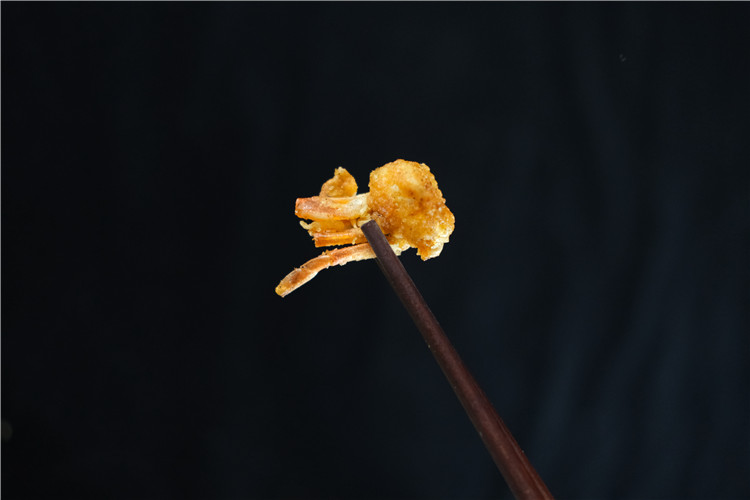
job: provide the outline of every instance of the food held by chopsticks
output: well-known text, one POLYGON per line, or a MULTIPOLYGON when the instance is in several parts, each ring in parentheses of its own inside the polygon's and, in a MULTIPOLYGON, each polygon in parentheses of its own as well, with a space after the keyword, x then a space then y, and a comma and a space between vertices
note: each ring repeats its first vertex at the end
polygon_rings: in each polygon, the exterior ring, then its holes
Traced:
POLYGON ((350 246, 326 251, 289 273, 276 288, 276 293, 283 297, 309 281, 320 271, 331 266, 345 264, 349 262, 376 258, 374 253, 361 229, 362 225, 372 219, 377 222, 395 253, 399 254, 412 246, 423 260, 438 256, 454 229, 455 217, 447 207, 433 175, 427 165, 403 160, 397 160, 374 170, 370 175, 369 192, 357 195, 357 183, 345 168, 337 168, 333 177, 324 183, 319 196, 296 199, 295 215, 313 222, 301 224, 313 238, 316 247, 346 245, 350 246))

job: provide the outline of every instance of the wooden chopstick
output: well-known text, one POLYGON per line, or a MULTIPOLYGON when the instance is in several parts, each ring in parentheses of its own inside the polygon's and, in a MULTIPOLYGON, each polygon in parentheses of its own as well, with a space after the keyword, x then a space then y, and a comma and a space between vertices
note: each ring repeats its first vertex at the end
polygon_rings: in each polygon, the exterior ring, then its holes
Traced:
POLYGON ((444 332, 402 264, 391 248, 378 224, 374 221, 369 221, 361 227, 376 255, 378 264, 390 284, 412 318, 468 415, 516 499, 553 499, 545 484, 531 464, 504 423, 495 410, 474 378, 466 367, 444 332))

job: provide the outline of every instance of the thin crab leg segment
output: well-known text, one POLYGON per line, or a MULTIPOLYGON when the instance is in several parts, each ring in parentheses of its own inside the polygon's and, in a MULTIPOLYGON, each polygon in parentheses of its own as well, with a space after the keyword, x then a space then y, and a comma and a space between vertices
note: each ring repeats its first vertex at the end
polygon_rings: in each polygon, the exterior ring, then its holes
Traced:
POLYGON ((276 288, 276 293, 283 297, 287 295, 312 279, 321 271, 329 267, 337 265, 343 265, 349 262, 365 260, 375 258, 375 254, 369 244, 364 243, 358 245, 327 251, 320 255, 308 261, 299 268, 295 269, 284 278, 276 288))
POLYGON ((330 197, 318 196, 306 198, 300 198, 296 200, 295 211, 295 215, 302 219, 319 220, 355 220, 366 214, 368 210, 368 202, 367 204, 368 193, 362 194, 350 197, 330 197))
POLYGON ((344 230, 332 232, 313 232, 312 234, 314 241, 316 247, 332 246, 363 243, 367 241, 361 229, 357 227, 344 230))
POLYGON ((301 226, 308 231, 313 238, 316 247, 363 243, 367 240, 359 227, 355 227, 351 221, 315 221, 311 223, 307 223, 300 221, 301 226))

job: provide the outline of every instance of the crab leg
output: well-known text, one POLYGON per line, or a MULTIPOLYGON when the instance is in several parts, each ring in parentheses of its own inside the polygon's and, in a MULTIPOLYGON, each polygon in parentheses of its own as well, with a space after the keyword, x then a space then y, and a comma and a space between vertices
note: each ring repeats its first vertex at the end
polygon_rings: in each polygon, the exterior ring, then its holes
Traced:
MULTIPOLYGON (((341 265, 351 262, 376 258, 374 252, 368 243, 363 243, 357 245, 326 251, 323 254, 308 261, 299 268, 295 269, 284 278, 281 281, 275 290, 277 294, 283 297, 287 295, 309 281, 317 275, 317 273, 332 266, 341 265)), ((398 255, 408 248, 408 244, 396 243, 398 244, 391 244, 392 250, 398 255)))
POLYGON ((284 278, 276 288, 276 293, 283 297, 290 293, 315 277, 317 273, 329 267, 337 265, 343 265, 349 262, 371 259, 376 256, 369 244, 364 243, 358 245, 327 251, 320 255, 308 261, 299 268, 295 269, 284 278))
POLYGON ((296 200, 295 213, 299 218, 315 220, 355 220, 365 215, 368 209, 368 193, 362 194, 350 197, 333 197, 317 196, 306 198, 300 198, 296 200))
POLYGON ((327 232, 313 232, 312 234, 314 241, 316 247, 333 246, 338 245, 357 244, 362 243, 367 241, 361 229, 357 227, 344 230, 327 232))

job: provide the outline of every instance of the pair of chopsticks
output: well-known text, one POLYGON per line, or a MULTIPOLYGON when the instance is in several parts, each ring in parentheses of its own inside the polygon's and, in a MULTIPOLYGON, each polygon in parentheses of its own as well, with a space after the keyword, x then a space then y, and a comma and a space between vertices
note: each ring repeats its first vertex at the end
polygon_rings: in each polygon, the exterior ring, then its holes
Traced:
POLYGON ((516 499, 552 499, 550 492, 519 446, 509 430, 497 413, 474 378, 466 367, 444 332, 402 264, 391 248, 378 224, 374 221, 369 221, 362 226, 362 230, 374 251, 379 266, 416 325, 472 422, 516 499))

